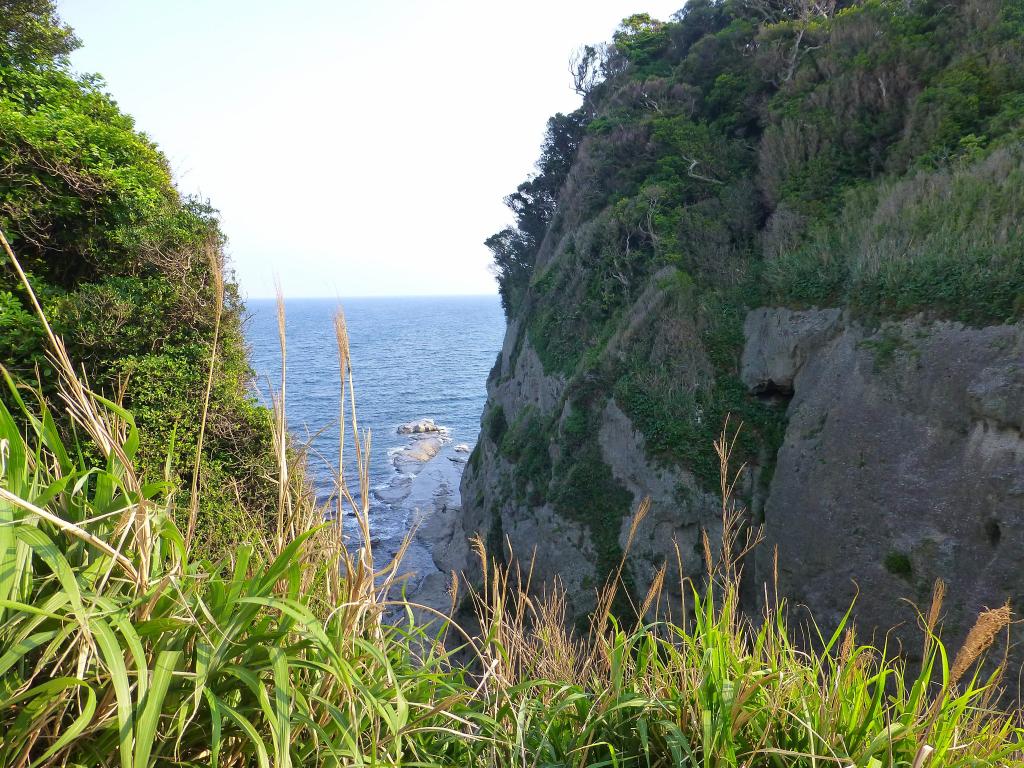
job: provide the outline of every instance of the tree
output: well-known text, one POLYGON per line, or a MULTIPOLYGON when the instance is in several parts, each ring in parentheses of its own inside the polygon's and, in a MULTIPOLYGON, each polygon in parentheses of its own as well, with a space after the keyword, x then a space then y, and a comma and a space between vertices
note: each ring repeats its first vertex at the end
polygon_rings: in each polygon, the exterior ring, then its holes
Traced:
POLYGON ((637 13, 625 18, 621 23, 618 30, 614 33, 613 38, 617 44, 622 39, 641 37, 660 31, 665 25, 665 23, 653 18, 648 13, 637 13))
POLYGON ((533 269, 536 252, 535 244, 519 229, 508 227, 486 239, 485 244, 491 251, 493 258, 493 268, 498 284, 503 308, 509 317, 516 308, 527 286, 533 269))
POLYGON ((0 0, 0 63, 23 67, 60 61, 81 45, 70 27, 59 20, 53 0, 0 0))
POLYGON ((777 86, 792 79, 803 56, 809 52, 821 47, 808 41, 807 34, 817 22, 829 19, 835 14, 837 0, 798 0, 794 2, 775 0, 744 0, 743 7, 755 13, 769 30, 774 26, 776 31, 791 32, 791 37, 778 41, 781 72, 773 73, 771 80, 777 86))
MULTIPOLYGON (((176 190, 167 159, 118 107, 97 78, 76 76, 66 59, 79 41, 57 15, 52 0, 0 0, 0 225, 31 280, 50 323, 96 391, 110 396, 132 410, 142 435, 135 458, 140 475, 152 479, 167 477, 175 488, 176 510, 190 510, 189 493, 200 445, 203 457, 197 547, 215 560, 237 541, 242 520, 270 524, 279 493, 274 478, 275 454, 269 413, 250 400, 250 377, 242 329, 242 308, 235 285, 224 279, 223 240, 213 208, 201 201, 183 199, 176 190), (211 382, 208 411, 197 396, 211 382), (208 429, 200 427, 203 408, 209 417, 208 429)), ((47 374, 46 342, 22 282, 6 256, 0 256, 0 359, 7 374, 32 383, 41 368, 44 398, 59 398, 56 381, 47 374)))
POLYGON ((586 45, 576 49, 571 55, 569 61, 569 70, 573 80, 574 91, 586 100, 595 86, 602 80, 602 58, 597 47, 590 45, 586 45))
POLYGON ((549 119, 536 174, 524 181, 504 201, 515 215, 516 226, 506 228, 490 237, 484 244, 493 252, 494 269, 505 310, 510 312, 527 286, 539 248, 555 212, 559 194, 574 160, 585 131, 587 118, 582 109, 568 114, 559 113, 549 119))
POLYGON ((641 68, 657 61, 670 42, 668 34, 670 27, 663 22, 653 18, 649 14, 641 13, 624 18, 618 29, 613 35, 613 49, 618 55, 609 56, 608 75, 621 71, 624 62, 615 59, 623 59, 641 68))

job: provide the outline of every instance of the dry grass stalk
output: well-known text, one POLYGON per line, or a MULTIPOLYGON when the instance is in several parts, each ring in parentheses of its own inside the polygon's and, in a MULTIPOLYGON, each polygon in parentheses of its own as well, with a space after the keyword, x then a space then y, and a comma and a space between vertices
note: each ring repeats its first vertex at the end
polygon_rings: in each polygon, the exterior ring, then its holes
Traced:
POLYGON ((639 615, 642 619, 647 616, 653 605, 655 617, 661 613, 659 609, 661 596, 663 592, 665 580, 667 573, 667 563, 662 563, 655 573, 650 586, 640 608, 639 615))
POLYGON ((347 636, 353 638, 380 633, 382 613, 389 603, 388 595, 405 577, 399 570, 414 533, 414 529, 407 533, 395 554, 379 569, 375 568, 370 521, 371 479, 369 475, 372 442, 370 433, 360 434, 356 413, 352 359, 343 311, 339 307, 334 319, 340 369, 339 462, 333 470, 335 488, 327 500, 319 501, 307 481, 304 466, 311 444, 295 444, 289 437, 286 416, 286 385, 287 367, 286 312, 283 296, 278 285, 277 317, 281 359, 280 391, 271 395, 274 418, 274 446, 278 464, 279 484, 276 527, 270 542, 256 542, 266 559, 271 560, 299 536, 310 535, 298 556, 313 566, 302 571, 313 579, 320 570, 317 566, 327 564, 327 573, 319 610, 343 618, 347 636), (346 544, 342 522, 346 506, 352 510, 358 524, 359 546, 353 553, 346 544), (354 441, 357 489, 352 487, 346 477, 345 443, 348 436, 354 441))
POLYGON ((90 533, 83 528, 22 499, 4 488, 0 487, 0 498, 10 504, 20 508, 46 521, 65 532, 94 547, 110 557, 127 571, 131 575, 135 576, 135 568, 131 562, 124 554, 90 533))
MULTIPOLYGON (((339 409, 339 452, 337 474, 339 484, 344 471, 344 458, 346 427, 346 414, 345 409, 347 376, 350 362, 350 347, 346 322, 343 310, 339 307, 334 316, 334 323, 339 365, 339 386, 340 390, 339 409)), ((338 495, 335 518, 335 526, 337 537, 342 542, 344 533, 342 499, 338 495)))
MULTIPOLYGON (((750 528, 746 508, 736 503, 735 496, 736 488, 746 469, 745 463, 733 469, 733 455, 743 426, 740 422, 730 436, 729 431, 731 417, 727 415, 718 439, 714 443, 714 448, 719 460, 719 471, 722 527, 721 546, 718 562, 714 569, 723 585, 738 585, 742 574, 742 564, 746 556, 764 540, 763 527, 750 528)), ((710 557, 710 545, 705 535, 704 544, 706 556, 710 557)))
POLYGON ((923 768, 928 763, 934 750, 934 748, 928 745, 922 745, 919 749, 912 766, 912 768, 923 768))
POLYGON ((574 638, 568 627, 565 590, 557 580, 537 601, 534 613, 534 626, 528 650, 537 660, 532 674, 543 679, 572 681, 578 684, 583 682, 582 675, 586 675, 590 665, 584 660, 580 641, 574 638))
POLYGON ((844 632, 838 656, 838 662, 840 666, 844 666, 850 661, 853 650, 856 646, 856 638, 854 629, 851 627, 844 632))
POLYGON ((276 533, 276 554, 280 553, 285 546, 286 534, 285 528, 290 502, 288 491, 288 438, 286 418, 287 352, 286 335, 286 314, 284 298, 279 280, 276 281, 277 319, 281 361, 279 392, 273 400, 275 419, 275 447, 278 459, 279 486, 276 533))
POLYGON ((984 610, 979 616, 956 656, 950 672, 950 687, 955 687, 960 681, 967 670, 983 655, 989 650, 998 635, 1009 626, 1012 618, 1009 602, 998 608, 984 610))
POLYGON ((650 497, 644 497, 641 501, 631 520, 630 526, 620 560, 615 574, 608 579, 598 595, 597 606, 593 614, 594 618, 591 625, 591 632, 596 636, 601 636, 606 629, 614 601, 620 587, 629 552, 630 552, 640 525, 650 511, 651 501, 650 497))
POLYGON ((350 612, 350 625, 355 629, 379 632, 389 593, 407 577, 400 572, 401 564, 415 534, 415 526, 407 532, 394 555, 379 570, 375 567, 370 519, 371 487, 370 471, 372 436, 370 432, 361 433, 358 420, 352 358, 346 320, 343 310, 340 306, 333 317, 339 365, 339 462, 336 470, 333 514, 327 505, 317 510, 316 525, 333 516, 333 524, 325 527, 322 533, 322 551, 329 552, 336 567, 331 582, 342 606, 350 612), (357 523, 360 544, 354 556, 345 544, 343 522, 346 504, 352 511, 357 523), (358 488, 352 490, 345 475, 345 442, 348 435, 353 440, 358 488))
POLYGON ((941 609, 944 602, 947 590, 945 582, 941 579, 937 579, 934 585, 932 599, 926 621, 926 628, 930 636, 934 633, 941 613, 941 609))
MULTIPOLYGON (((686 621, 687 613, 686 595, 687 593, 687 580, 684 569, 683 560, 678 540, 673 539, 673 548, 674 552, 678 578, 680 601, 680 611, 677 623, 681 625, 686 621)), ((669 618, 671 622, 671 615, 669 618)))
POLYGON ((923 640, 923 653, 922 658, 928 659, 936 642, 936 632, 947 590, 945 582, 940 579, 936 579, 933 588, 928 614, 918 617, 922 624, 923 640))
POLYGON ((538 674, 541 669, 569 669, 578 655, 574 642, 566 629, 566 608, 564 588, 558 583, 548 586, 537 600, 530 596, 535 562, 532 558, 525 572, 509 547, 507 565, 501 566, 491 560, 481 539, 475 536, 470 544, 480 563, 481 583, 479 590, 467 583, 469 596, 481 627, 488 627, 488 643, 479 648, 472 644, 481 662, 499 684, 506 686, 538 674))
MULTIPOLYGON (((495 649, 481 648, 484 669, 492 671, 496 680, 506 684, 523 681, 530 676, 570 681, 589 686, 611 675, 614 634, 608 632, 614 603, 618 596, 627 559, 641 525, 650 510, 650 498, 643 499, 632 518, 618 567, 599 591, 587 634, 581 638, 566 630, 567 604, 564 587, 556 581, 535 598, 531 597, 532 561, 525 577, 509 546, 507 566, 500 567, 492 562, 480 537, 475 538, 472 545, 480 564, 481 586, 470 591, 480 626, 489 628, 495 649)), ((727 423, 717 444, 724 476, 721 491, 726 494, 722 504, 723 536, 719 558, 715 559, 707 532, 703 534, 706 562, 710 563, 709 582, 716 581, 729 591, 737 588, 742 560, 761 538, 744 526, 744 510, 732 501, 743 468, 733 472, 729 466, 739 432, 729 433, 727 423)), ((660 565, 642 601, 636 604, 627 596, 638 621, 645 622, 653 610, 653 621, 664 621, 661 601, 669 565, 660 565)), ((687 584, 678 542, 674 542, 680 589, 680 620, 685 620, 687 584)), ((737 639, 748 627, 741 629, 737 618, 730 613, 730 624, 737 628, 737 639)), ((675 670, 681 680, 697 674, 695 670, 675 670)), ((723 610, 735 611, 735 600, 725 600, 723 610)), ((644 682, 655 691, 660 683, 653 680, 644 682)))
POLYGON ((967 671, 990 649, 998 635, 1009 627, 1012 621, 1012 615, 1009 602, 998 608, 985 610, 980 613, 953 661, 948 680, 934 700, 928 714, 927 720, 929 724, 924 731, 923 738, 927 739, 931 729, 934 725, 950 692, 955 690, 967 671))
POLYGON ((224 297, 224 285, 223 266, 220 252, 215 242, 209 241, 204 248, 209 265, 214 293, 214 325, 207 379, 204 394, 191 483, 189 515, 185 539, 187 549, 191 546, 196 529, 199 507, 199 497, 202 456, 217 358, 220 332, 223 317, 224 297))

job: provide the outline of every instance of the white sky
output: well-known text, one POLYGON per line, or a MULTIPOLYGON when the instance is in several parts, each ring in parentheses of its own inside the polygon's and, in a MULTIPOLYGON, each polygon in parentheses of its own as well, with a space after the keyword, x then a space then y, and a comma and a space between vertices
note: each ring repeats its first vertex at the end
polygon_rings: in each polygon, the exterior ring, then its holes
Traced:
POLYGON ((684 0, 522 0, 518 2, 370 0, 57 0, 60 13, 85 43, 72 59, 76 70, 101 73, 117 101, 167 153, 181 190, 208 197, 221 212, 242 293, 251 298, 272 296, 275 273, 288 297, 494 293, 484 239, 511 220, 501 200, 533 169, 548 115, 578 107, 566 66, 569 53, 580 44, 608 39, 622 17, 642 10, 665 20, 684 0))

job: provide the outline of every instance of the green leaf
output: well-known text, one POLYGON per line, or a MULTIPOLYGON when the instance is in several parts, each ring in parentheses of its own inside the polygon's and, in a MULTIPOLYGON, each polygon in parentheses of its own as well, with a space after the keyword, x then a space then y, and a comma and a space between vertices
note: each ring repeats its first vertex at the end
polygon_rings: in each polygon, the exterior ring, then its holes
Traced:
POLYGON ((151 684, 144 698, 136 730, 136 744, 133 767, 138 768, 148 768, 153 747, 156 741, 165 699, 181 654, 180 650, 163 650, 157 657, 153 670, 151 684))

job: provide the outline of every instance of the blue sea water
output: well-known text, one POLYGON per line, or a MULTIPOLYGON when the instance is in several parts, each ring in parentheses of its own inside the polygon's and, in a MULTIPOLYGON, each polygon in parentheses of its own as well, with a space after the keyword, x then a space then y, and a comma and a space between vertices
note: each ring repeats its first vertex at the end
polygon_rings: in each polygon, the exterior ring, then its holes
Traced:
MULTIPOLYGON (((334 488, 330 467, 337 467, 339 378, 333 316, 340 303, 346 314, 360 427, 372 432, 371 485, 387 484, 396 473, 387 452, 407 444, 409 439, 396 433, 399 424, 428 417, 449 429, 452 442, 474 445, 486 396, 485 381, 500 349, 506 325, 498 296, 478 297, 431 297, 286 300, 287 364, 287 412, 290 431, 299 442, 313 438, 309 464, 317 493, 326 496, 334 488)), ((272 300, 249 300, 246 336, 261 398, 268 403, 267 391, 279 389, 280 363, 276 303, 272 300)), ((346 440, 346 464, 352 462, 351 442, 346 440)))

